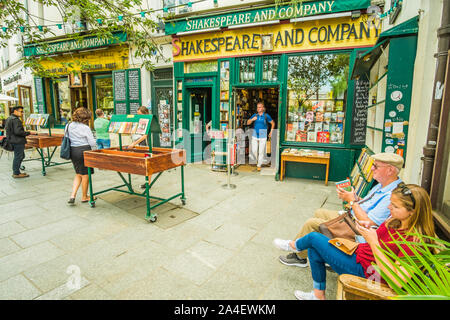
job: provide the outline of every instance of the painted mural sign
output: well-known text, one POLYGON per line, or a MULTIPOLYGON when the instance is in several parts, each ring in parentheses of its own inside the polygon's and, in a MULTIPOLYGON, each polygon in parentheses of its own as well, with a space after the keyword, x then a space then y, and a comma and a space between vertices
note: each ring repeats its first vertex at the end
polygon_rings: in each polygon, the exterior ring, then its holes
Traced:
POLYGON ((272 7, 268 7, 251 10, 232 12, 226 14, 218 15, 206 16, 188 19, 182 19, 174 21, 170 21, 166 23, 165 28, 166 34, 175 34, 179 32, 185 32, 215 28, 221 28, 244 24, 264 22, 274 20, 283 20, 323 14, 328 14, 354 10, 361 9, 367 9, 370 5, 371 0, 337 0, 333 1, 305 1, 292 5, 283 5, 272 7))
POLYGON ((372 46, 378 38, 379 31, 374 24, 370 23, 363 16, 357 19, 341 18, 328 19, 328 23, 320 24, 315 21, 309 21, 300 23, 282 24, 266 27, 257 27, 214 32, 194 35, 188 35, 180 37, 174 35, 172 40, 174 61, 183 61, 260 54, 267 51, 262 49, 262 37, 271 33, 272 49, 273 53, 322 50, 327 49, 366 47, 372 46))

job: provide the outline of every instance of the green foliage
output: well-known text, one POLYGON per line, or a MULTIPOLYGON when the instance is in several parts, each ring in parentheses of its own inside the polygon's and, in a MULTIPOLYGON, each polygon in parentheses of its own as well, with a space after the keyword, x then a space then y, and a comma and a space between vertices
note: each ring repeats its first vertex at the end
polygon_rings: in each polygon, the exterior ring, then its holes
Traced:
MULTIPOLYGON (((49 37, 56 36, 56 25, 61 23, 74 26, 73 32, 65 33, 65 39, 81 41, 86 36, 94 36, 100 39, 111 39, 115 31, 121 31, 127 34, 127 43, 134 48, 133 54, 142 61, 143 66, 148 70, 154 69, 152 58, 165 60, 161 53, 161 48, 154 41, 152 34, 158 26, 158 22, 153 20, 147 15, 144 19, 139 13, 145 10, 141 7, 143 0, 36 0, 46 7, 52 7, 57 9, 61 17, 58 21, 44 21, 44 25, 55 27, 43 27, 39 29, 40 23, 38 18, 28 12, 21 0, 0 0, 0 24, 6 31, 0 29, 0 45, 7 46, 7 40, 17 34, 22 35, 22 42, 17 49, 22 52, 25 44, 38 43, 43 46, 44 51, 48 45, 46 41, 49 37)), ((39 56, 37 57, 24 57, 24 64, 32 70, 35 75, 42 77, 52 77, 56 76, 43 68, 41 62, 52 58, 39 56)), ((162 19, 158 15, 157 19, 162 19)))
POLYGON ((388 284, 397 294, 393 299, 404 300, 421 300, 426 299, 437 300, 450 300, 450 243, 441 239, 415 234, 411 234, 419 240, 415 242, 407 241, 406 238, 400 235, 399 239, 391 242, 397 245, 404 256, 400 258, 390 249, 387 246, 386 249, 381 248, 382 253, 393 262, 397 261, 397 263, 392 263, 392 267, 382 263, 388 272, 384 272, 379 266, 374 265, 375 270, 379 273, 388 284), (401 245, 406 246, 413 254, 413 256, 408 256, 401 245), (408 280, 403 280, 400 276, 408 280))

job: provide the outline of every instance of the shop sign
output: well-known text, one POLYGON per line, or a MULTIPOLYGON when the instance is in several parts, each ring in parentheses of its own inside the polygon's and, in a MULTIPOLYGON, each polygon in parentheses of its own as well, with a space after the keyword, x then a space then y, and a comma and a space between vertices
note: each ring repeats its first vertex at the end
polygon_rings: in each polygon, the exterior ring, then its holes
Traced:
POLYGON ((50 60, 43 60, 41 63, 45 69, 52 73, 61 74, 67 74, 74 70, 84 72, 109 71, 119 69, 124 69, 128 68, 128 56, 129 52, 128 47, 119 47, 115 48, 112 48, 108 50, 104 50, 88 52, 80 54, 76 54, 54 57, 50 60))
POLYGON ((330 19, 325 23, 320 24, 316 21, 310 21, 299 23, 283 24, 267 27, 257 27, 245 29, 228 30, 228 31, 178 37, 174 36, 172 41, 174 61, 184 61, 247 55, 267 53, 268 47, 272 53, 292 52, 363 47, 373 46, 379 35, 379 29, 372 23, 367 22, 367 16, 362 16, 358 19, 342 18, 330 19))
POLYGON ((20 73, 18 73, 4 80, 3 81, 3 85, 5 85, 5 86, 10 84, 21 79, 22 77, 20 73))
POLYGON ((45 46, 40 44, 28 45, 24 47, 24 56, 33 56, 51 54, 74 51, 90 49, 120 43, 126 41, 126 33, 119 32, 114 33, 112 38, 108 39, 104 39, 96 37, 87 37, 80 39, 82 40, 74 39, 66 40, 49 43, 48 42, 45 46))
POLYGON ((370 5, 371 0, 336 0, 334 1, 305 1, 296 4, 262 8, 245 11, 231 12, 226 14, 188 19, 185 18, 178 21, 170 21, 165 24, 165 30, 166 34, 175 34, 180 32, 192 31, 215 28, 221 28, 236 25, 253 23, 257 23, 274 20, 282 20, 323 14, 327 14, 362 9, 367 9, 370 5))

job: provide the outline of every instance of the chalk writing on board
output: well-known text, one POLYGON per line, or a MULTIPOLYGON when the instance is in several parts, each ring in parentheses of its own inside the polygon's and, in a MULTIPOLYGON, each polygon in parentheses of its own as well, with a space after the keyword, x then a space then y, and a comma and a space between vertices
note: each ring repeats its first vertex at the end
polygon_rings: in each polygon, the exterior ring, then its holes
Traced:
POLYGON ((126 89, 125 72, 115 72, 114 75, 114 100, 118 101, 122 101, 126 100, 126 89))
POLYGON ((354 97, 353 114, 352 119, 351 140, 350 144, 365 144, 366 136, 367 112, 368 97, 369 85, 369 81, 363 79, 359 79, 355 81, 354 97))
POLYGON ((123 102, 125 103, 117 102, 115 105, 115 114, 127 114, 127 103, 123 102))
POLYGON ((139 74, 139 70, 129 70, 128 73, 128 84, 129 100, 139 100, 140 97, 139 92, 139 80, 140 76, 139 74))

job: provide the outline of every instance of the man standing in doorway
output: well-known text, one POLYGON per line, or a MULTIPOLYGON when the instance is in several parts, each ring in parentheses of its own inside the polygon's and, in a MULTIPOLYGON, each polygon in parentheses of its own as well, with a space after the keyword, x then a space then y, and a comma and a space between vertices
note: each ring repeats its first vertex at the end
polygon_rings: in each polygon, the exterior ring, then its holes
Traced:
POLYGON ((251 146, 251 152, 253 159, 257 161, 257 170, 260 171, 263 163, 265 159, 267 138, 272 136, 272 132, 275 126, 275 121, 265 111, 264 103, 261 101, 257 103, 257 113, 251 116, 249 120, 247 121, 247 125, 251 125, 254 121, 254 126, 253 130, 251 146), (269 133, 267 136, 268 126, 270 122, 271 128, 269 133))
POLYGON ((22 178, 29 177, 29 175, 25 173, 20 173, 20 168, 25 156, 24 149, 25 151, 26 137, 31 133, 26 131, 25 132, 22 122, 20 118, 23 114, 24 107, 20 106, 16 106, 12 108, 12 114, 6 121, 6 135, 9 141, 13 147, 14 154, 13 165, 13 178, 22 178))

